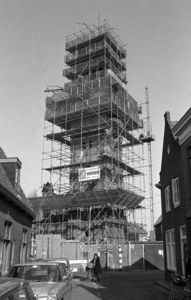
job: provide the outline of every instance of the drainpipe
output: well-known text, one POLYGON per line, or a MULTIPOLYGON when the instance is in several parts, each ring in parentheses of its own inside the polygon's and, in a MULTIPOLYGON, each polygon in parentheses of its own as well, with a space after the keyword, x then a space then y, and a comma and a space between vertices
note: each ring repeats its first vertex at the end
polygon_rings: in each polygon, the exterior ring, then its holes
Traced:
POLYGON ((145 246, 144 248, 145 245, 143 243, 143 270, 145 270, 145 252, 144 254, 145 251, 144 250, 145 246))

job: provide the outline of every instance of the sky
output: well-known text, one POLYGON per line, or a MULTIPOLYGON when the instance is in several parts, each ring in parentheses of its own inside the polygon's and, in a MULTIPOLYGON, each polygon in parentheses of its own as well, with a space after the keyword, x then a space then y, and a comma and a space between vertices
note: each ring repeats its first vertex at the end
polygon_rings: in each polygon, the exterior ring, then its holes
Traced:
MULTIPOLYGON (((127 48, 127 66, 128 92, 140 103, 145 103, 145 87, 148 87, 150 119, 155 140, 152 144, 152 162, 154 209, 154 222, 161 215, 160 192, 154 185, 159 181, 164 129, 164 115, 166 111, 170 112, 171 120, 179 120, 190 107, 191 91, 191 41, 190 37, 191 19, 191 0, 181 0, 0 0, 0 83, 1 87, 0 104, 0 145, 8 157, 18 157, 22 163, 21 180, 21 185, 26 195, 30 194, 32 190, 40 188, 42 179, 42 162, 45 98, 44 90, 49 86, 63 86, 64 82, 61 71, 64 69, 65 41, 66 36, 85 28, 78 23, 97 24, 99 12, 100 21, 106 20, 116 31, 127 48)), ((149 191, 149 185, 145 188, 149 191)))

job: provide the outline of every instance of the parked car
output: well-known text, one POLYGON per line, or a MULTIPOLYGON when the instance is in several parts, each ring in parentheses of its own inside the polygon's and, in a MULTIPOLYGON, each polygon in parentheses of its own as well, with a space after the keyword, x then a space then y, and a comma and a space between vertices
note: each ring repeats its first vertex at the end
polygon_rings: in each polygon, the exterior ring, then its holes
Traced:
POLYGON ((22 278, 29 281, 35 296, 39 299, 39 298, 53 300, 71 300, 72 281, 70 279, 63 265, 57 262, 35 262, 31 263, 27 263, 19 264, 14 265, 8 274, 8 277, 17 278, 22 278))
POLYGON ((36 300, 36 299, 32 290, 30 286, 29 282, 26 281, 22 279, 18 279, 12 278, 11 278, 4 277, 0 278, 0 300, 20 299, 25 300, 36 300))
POLYGON ((69 279, 72 280, 73 278, 73 273, 71 268, 69 259, 67 258, 48 258, 50 259, 45 259, 42 261, 47 262, 56 262, 60 263, 64 266, 66 270, 68 275, 69 275, 69 279))

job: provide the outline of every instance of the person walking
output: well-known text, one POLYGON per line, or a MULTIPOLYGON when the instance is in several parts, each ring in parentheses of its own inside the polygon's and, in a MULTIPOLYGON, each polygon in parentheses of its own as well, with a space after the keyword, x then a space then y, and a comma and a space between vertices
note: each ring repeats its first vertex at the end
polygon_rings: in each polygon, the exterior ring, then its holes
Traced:
POLYGON ((99 278, 99 273, 102 273, 101 265, 100 263, 100 259, 97 254, 98 253, 95 253, 93 259, 89 262, 93 264, 93 271, 96 277, 97 281, 101 280, 99 278))

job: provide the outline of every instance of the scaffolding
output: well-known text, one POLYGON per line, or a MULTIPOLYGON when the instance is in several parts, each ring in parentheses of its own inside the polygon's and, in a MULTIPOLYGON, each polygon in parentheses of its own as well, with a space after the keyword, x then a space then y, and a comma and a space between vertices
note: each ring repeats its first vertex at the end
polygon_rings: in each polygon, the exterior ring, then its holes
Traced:
POLYGON ((143 121, 140 116, 142 111, 137 102, 128 92, 126 74, 126 50, 123 43, 106 21, 95 25, 84 24, 85 29, 66 37, 65 48, 66 52, 65 61, 66 67, 63 71, 63 75, 67 81, 63 87, 46 88, 43 160, 42 158, 42 174, 42 196, 30 199, 38 215, 34 228, 35 233, 60 233, 64 239, 88 240, 89 243, 93 243, 97 240, 101 241, 105 238, 111 241, 115 239, 122 240, 136 239, 137 228, 140 234, 145 235, 145 229, 137 224, 132 224, 130 216, 140 207, 145 195, 143 188, 144 166, 144 160, 141 153, 143 142, 140 137, 144 129, 143 121))

